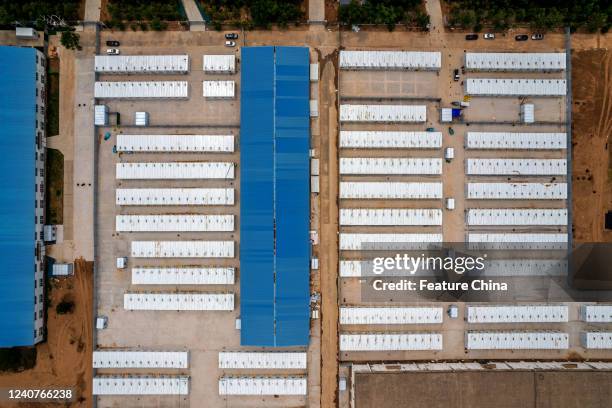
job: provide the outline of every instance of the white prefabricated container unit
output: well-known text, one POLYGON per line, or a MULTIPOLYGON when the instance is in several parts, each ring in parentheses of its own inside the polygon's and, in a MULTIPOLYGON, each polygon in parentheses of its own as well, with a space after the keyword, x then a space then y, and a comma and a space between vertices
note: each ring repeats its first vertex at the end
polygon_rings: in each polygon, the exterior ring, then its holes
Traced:
POLYGON ((350 70, 391 70, 395 69, 402 70, 439 70, 441 67, 441 52, 395 51, 378 51, 340 50, 340 68, 350 70))
POLYGON ((235 96, 235 81, 203 81, 203 96, 208 99, 233 99, 235 96))
POLYGON ((95 105, 94 108, 94 125, 97 126, 108 126, 108 107, 105 105, 95 105))
POLYGON ((133 205, 137 206, 146 205, 156 206, 165 205, 234 205, 234 188, 162 188, 158 189, 152 188, 140 188, 124 189, 118 188, 116 191, 116 205, 133 205))
POLYGON ((93 395, 189 395, 189 376, 99 376, 93 378, 93 395))
POLYGON ((466 149, 473 149, 513 150, 551 150, 566 149, 567 145, 567 133, 525 133, 503 132, 467 132, 466 149))
POLYGON ((236 58, 234 54, 227 55, 203 55, 203 69, 206 73, 217 74, 234 74, 236 71, 236 58))
POLYGON ((95 82, 94 95, 95 98, 106 99, 184 99, 189 98, 189 86, 187 81, 120 81, 116 82, 106 81, 101 82, 95 82))
POLYGON ((482 53, 467 52, 465 55, 465 68, 469 71, 540 71, 562 71, 566 69, 566 53, 482 53))
POLYGON ((133 73, 144 74, 187 74, 189 71, 189 55, 99 55, 95 57, 94 66, 95 72, 106 74, 129 74, 133 73))
POLYGON ((442 132, 424 132, 416 131, 412 132, 400 131, 346 131, 340 130, 340 148, 352 148, 369 149, 373 148, 382 149, 438 149, 442 147, 442 132))
POLYGON ((148 112, 144 112, 140 111, 142 112, 135 112, 135 125, 138 126, 149 126, 149 114, 148 112))

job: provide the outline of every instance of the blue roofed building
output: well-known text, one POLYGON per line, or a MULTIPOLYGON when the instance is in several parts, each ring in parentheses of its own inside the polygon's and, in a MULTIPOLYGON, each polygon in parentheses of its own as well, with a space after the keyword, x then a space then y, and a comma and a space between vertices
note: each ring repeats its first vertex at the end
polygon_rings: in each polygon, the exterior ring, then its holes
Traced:
POLYGON ((44 283, 43 262, 44 256, 43 233, 44 216, 45 110, 45 56, 34 48, 0 46, 0 150, 3 156, 0 165, 0 256, 3 260, 3 266, 0 270, 0 347, 31 346, 43 340, 44 298, 44 283))

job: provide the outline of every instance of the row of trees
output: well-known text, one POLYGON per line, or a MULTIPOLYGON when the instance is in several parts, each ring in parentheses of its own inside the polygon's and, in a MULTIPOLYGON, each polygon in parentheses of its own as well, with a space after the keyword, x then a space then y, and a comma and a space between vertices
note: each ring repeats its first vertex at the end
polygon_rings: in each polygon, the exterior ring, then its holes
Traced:
POLYGON ((107 4, 107 10, 111 17, 109 21, 104 21, 109 28, 116 27, 121 30, 126 28, 125 21, 129 22, 129 25, 132 30, 140 29, 144 31, 150 29, 158 31, 164 30, 168 27, 166 21, 177 21, 185 19, 181 12, 180 0, 113 0, 107 4))
POLYGON ((422 11, 422 0, 391 0, 369 1, 352 0, 350 4, 341 6, 339 10, 339 21, 344 24, 352 25, 365 24, 375 24, 386 25, 390 31, 394 29, 397 24, 402 23, 410 25, 415 25, 423 29, 427 29, 430 21, 428 15, 422 11))
POLYGON ((268 28, 274 24, 284 27, 291 23, 300 21, 304 18, 304 14, 302 10, 302 0, 207 0, 200 3, 205 12, 212 21, 216 29, 220 29, 222 24, 228 24, 241 26, 247 29, 257 27, 268 28))
POLYGON ((10 25, 17 21, 25 25, 33 24, 38 29, 43 29, 45 25, 43 16, 57 16, 63 19, 68 23, 75 21, 79 19, 79 0, 0 0, 0 25, 10 25))
POLYGON ((559 0, 555 1, 547 0, 498 0, 494 1, 482 0, 448 0, 450 7, 448 21, 451 26, 458 26, 466 28, 474 28, 477 32, 486 24, 491 24, 497 30, 504 30, 519 24, 528 24, 535 29, 551 29, 568 26, 574 31, 578 29, 585 29, 591 32, 601 30, 607 32, 612 24, 612 3, 608 0, 559 0))

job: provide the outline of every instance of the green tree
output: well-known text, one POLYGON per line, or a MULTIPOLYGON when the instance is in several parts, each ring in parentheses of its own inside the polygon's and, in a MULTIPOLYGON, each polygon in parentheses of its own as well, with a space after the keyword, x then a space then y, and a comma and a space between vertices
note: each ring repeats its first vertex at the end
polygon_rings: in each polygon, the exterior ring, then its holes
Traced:
POLYGON ((81 50, 82 48, 80 45, 80 35, 72 31, 63 31, 60 39, 61 45, 68 49, 75 50, 81 50))

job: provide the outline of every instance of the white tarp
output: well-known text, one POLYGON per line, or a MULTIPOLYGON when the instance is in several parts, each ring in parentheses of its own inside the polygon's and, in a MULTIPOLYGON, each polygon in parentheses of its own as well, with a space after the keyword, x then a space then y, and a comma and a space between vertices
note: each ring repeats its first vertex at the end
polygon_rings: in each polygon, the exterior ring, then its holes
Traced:
POLYGON ((471 175, 508 175, 539 176, 567 175, 567 165, 565 159, 539 159, 525 158, 515 159, 493 158, 491 159, 467 159, 466 164, 466 174, 471 175))
POLYGON ((340 233, 339 246, 339 250, 351 250, 400 249, 410 249, 417 248, 419 244, 426 248, 430 243, 442 243, 442 234, 420 233, 340 233))
POLYGON ((561 323, 568 322, 568 306, 564 305, 487 305, 477 306, 467 305, 467 323, 561 323))
POLYGON ((171 311, 230 311, 234 310, 234 293, 124 293, 124 310, 148 310, 171 311))
POLYGON ((234 241, 132 241, 131 246, 131 256, 137 258, 234 258, 234 241))
POLYGON ((93 352, 93 367, 98 369, 103 368, 188 368, 189 364, 189 353, 186 351, 143 351, 121 350, 99 350, 93 352))
POLYGON ((307 352, 253 352, 241 351, 239 352, 219 352, 219 362, 218 367, 221 369, 274 369, 283 370, 287 369, 294 370, 305 370, 307 367, 307 352))
POLYGON ((131 280, 133 285, 233 285, 235 282, 235 271, 233 267, 197 267, 136 267, 132 268, 132 278, 131 280))
POLYGON ((524 133, 502 132, 467 132, 467 137, 466 148, 471 149, 488 149, 511 150, 545 150, 566 149, 567 145, 567 133, 524 133))
POLYGON ((165 163, 153 162, 131 163, 116 163, 116 179, 136 179, 140 180, 151 179, 163 180, 176 179, 233 179, 235 164, 230 162, 169 162, 165 163))
POLYGON ((340 307, 340 324, 345 325, 375 325, 406 324, 441 324, 443 321, 444 309, 441 307, 340 307))
POLYGON ((568 214, 567 209, 499 209, 469 209, 467 216, 467 224, 474 226, 502 225, 507 226, 554 225, 563 226, 568 224, 568 214))
POLYGON ((189 395, 189 376, 158 376, 154 377, 146 376, 123 376, 119 377, 106 376, 102 377, 93 377, 93 395, 189 395))
POLYGON ((439 70, 441 67, 441 52, 435 52, 396 51, 354 51, 340 50, 340 69, 377 69, 388 70, 395 69, 418 70, 439 70))
POLYGON ((513 200, 528 199, 546 200, 567 199, 567 183, 468 183, 467 190, 467 199, 487 199, 504 200, 509 199, 513 200))
POLYGON ((367 175, 438 175, 442 174, 442 159, 437 158, 352 158, 340 158, 339 169, 340 167, 340 174, 367 175))
POLYGON ((587 349, 612 349, 612 332, 608 331, 591 331, 587 332, 582 332, 580 336, 582 346, 587 349))
POLYGON ((116 232, 209 232, 214 231, 229 232, 234 231, 234 215, 195 215, 183 214, 181 215, 116 215, 116 232))
POLYGON ((203 81, 203 96, 206 98, 235 98, 235 81, 203 81))
POLYGON ((367 148, 396 149, 400 148, 421 149, 437 149, 442 147, 442 132, 425 132, 385 131, 340 131, 340 148, 367 148))
POLYGON ((226 73, 231 74, 235 73, 236 69, 236 59, 234 53, 229 55, 203 55, 203 71, 210 73, 226 73))
POLYGON ((234 135, 131 135, 117 134, 117 150, 120 152, 126 151, 130 152, 158 152, 162 153, 177 152, 234 152, 234 135))
POLYGON ((592 323, 612 323, 612 305, 605 304, 603 305, 581 305, 580 312, 581 320, 585 322, 592 323))
POLYGON ((343 199, 442 199, 442 183, 430 182, 431 183, 408 182, 340 182, 340 198, 343 199))
POLYGON ((127 74, 131 73, 148 74, 185 74, 189 72, 189 55, 115 55, 111 56, 103 55, 99 55, 95 57, 95 72, 107 74, 127 74))
POLYGON ((566 80, 562 79, 528 79, 524 78, 520 79, 516 78, 469 78, 465 80, 465 93, 469 95, 482 96, 565 96, 567 92, 566 80))
POLYGON ((380 334, 369 333, 349 334, 345 333, 340 335, 340 351, 407 351, 411 350, 420 351, 427 351, 442 350, 443 346, 443 341, 442 334, 438 333, 378 333, 380 334))
POLYGON ((342 104, 340 107, 340 122, 425 122, 427 117, 425 105, 356 105, 342 104))
POLYGON ((116 191, 116 205, 151 205, 155 206, 178 205, 234 205, 234 188, 171 188, 149 189, 124 189, 118 188, 116 191))
POLYGON ((115 82, 106 81, 102 82, 95 82, 94 97, 99 98, 151 99, 160 98, 189 98, 189 87, 187 81, 155 81, 139 82, 131 81, 115 82))
POLYGON ((438 209, 398 209, 342 208, 339 215, 340 225, 361 226, 371 225, 374 226, 398 226, 402 225, 411 226, 419 226, 442 225, 442 210, 438 209))
POLYGON ((465 54, 465 66, 466 70, 479 71, 561 71, 566 69, 566 53, 475 53, 469 52, 465 54))
POLYGON ((232 377, 224 376, 219 379, 219 395, 266 395, 270 396, 277 395, 307 395, 307 378, 302 376, 294 377, 232 377))
POLYGON ((552 350, 557 349, 568 349, 569 345, 568 334, 555 331, 534 331, 530 332, 524 331, 504 331, 492 332, 476 331, 476 332, 466 332, 465 345, 466 349, 471 350, 523 350, 548 349, 552 350))

